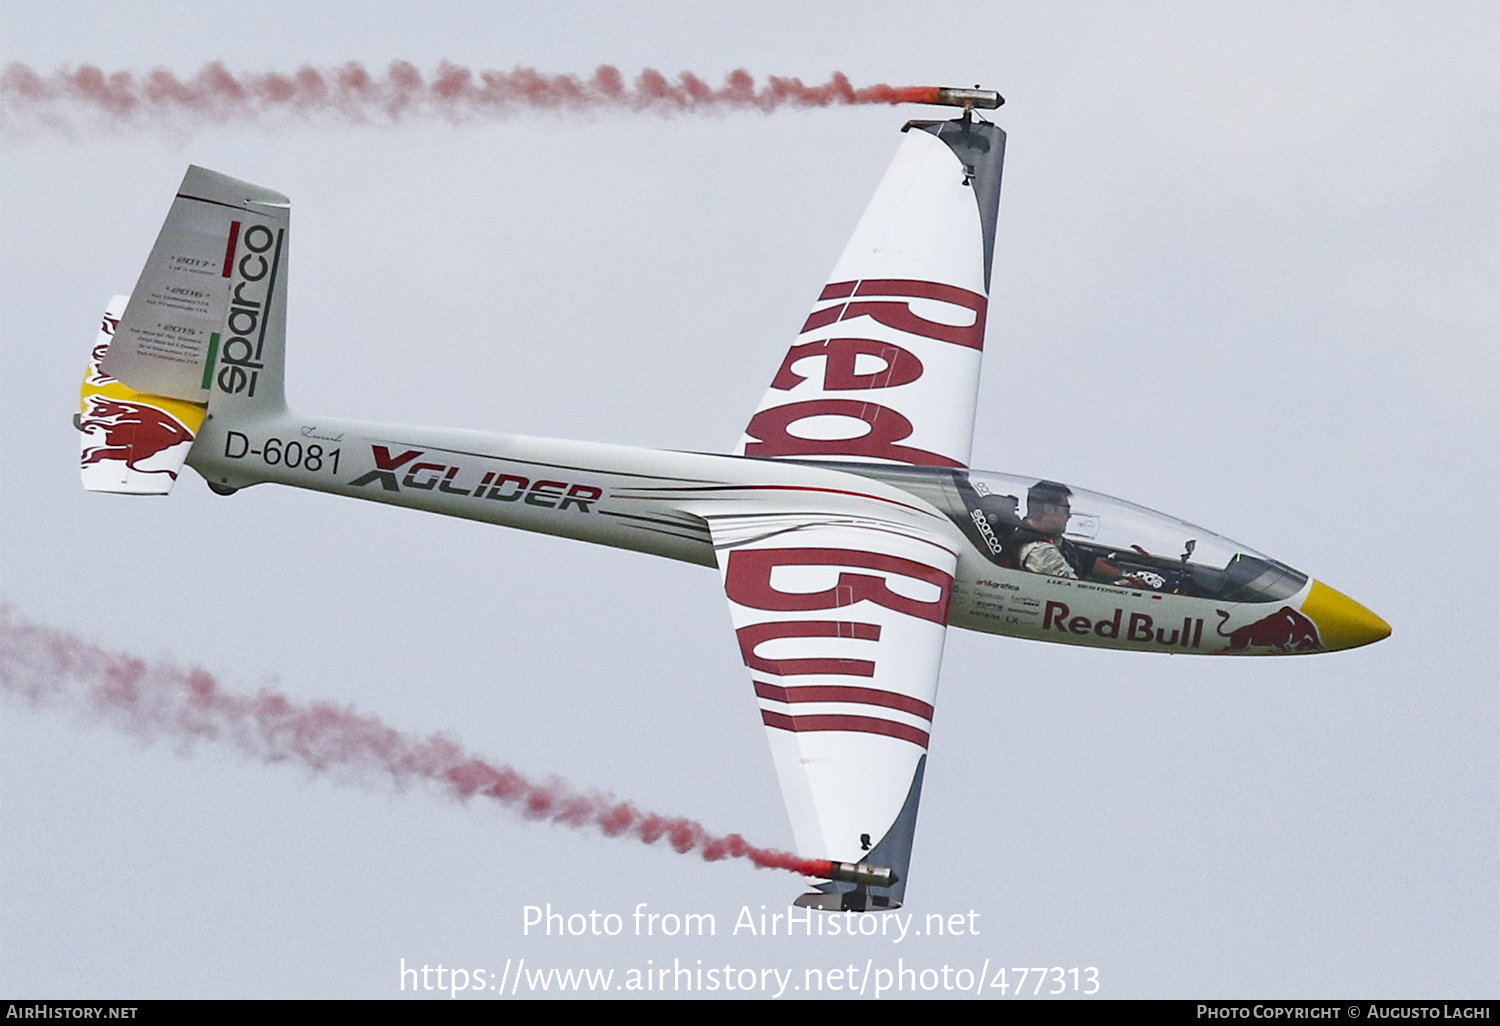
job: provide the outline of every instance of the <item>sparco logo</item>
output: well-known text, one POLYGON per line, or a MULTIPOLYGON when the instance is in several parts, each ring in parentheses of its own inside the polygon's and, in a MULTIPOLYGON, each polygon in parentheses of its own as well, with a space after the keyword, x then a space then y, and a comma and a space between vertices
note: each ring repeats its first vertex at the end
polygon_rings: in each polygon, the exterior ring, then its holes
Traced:
POLYGON ((225 393, 255 395, 259 372, 264 369, 263 349, 272 297, 275 289, 284 232, 257 223, 247 227, 237 241, 244 254, 234 261, 235 237, 239 223, 232 225, 227 264, 233 263, 232 284, 225 336, 221 347, 217 333, 211 339, 209 365, 211 374, 217 348, 220 366, 215 379, 220 390, 225 393))
POLYGON ((987 519, 980 510, 971 510, 971 518, 979 532, 982 536, 987 546, 994 555, 1002 554, 1003 546, 993 531, 987 519))

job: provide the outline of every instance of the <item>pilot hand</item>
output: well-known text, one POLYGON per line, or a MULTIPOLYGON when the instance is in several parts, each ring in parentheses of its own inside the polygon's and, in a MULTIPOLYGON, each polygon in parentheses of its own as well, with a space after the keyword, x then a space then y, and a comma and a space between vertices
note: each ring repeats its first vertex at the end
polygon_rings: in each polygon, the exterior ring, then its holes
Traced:
POLYGON ((1146 590, 1161 590, 1165 585, 1165 579, 1159 575, 1146 571, 1139 572, 1125 575, 1115 582, 1117 586, 1134 588, 1146 590))

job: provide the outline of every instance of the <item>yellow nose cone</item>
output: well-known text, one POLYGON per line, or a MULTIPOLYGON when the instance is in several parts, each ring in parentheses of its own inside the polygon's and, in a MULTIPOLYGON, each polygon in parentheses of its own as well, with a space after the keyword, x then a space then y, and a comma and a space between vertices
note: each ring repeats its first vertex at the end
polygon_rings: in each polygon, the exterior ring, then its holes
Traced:
POLYGON ((1391 634, 1391 628, 1383 619, 1350 598, 1314 579, 1310 592, 1300 611, 1316 623, 1325 650, 1331 651, 1358 647, 1382 640, 1391 634))

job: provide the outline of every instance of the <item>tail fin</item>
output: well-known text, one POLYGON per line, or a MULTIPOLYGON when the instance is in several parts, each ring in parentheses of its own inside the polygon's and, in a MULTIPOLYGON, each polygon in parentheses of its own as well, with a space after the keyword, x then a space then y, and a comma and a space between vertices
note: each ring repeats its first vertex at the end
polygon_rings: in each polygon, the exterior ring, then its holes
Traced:
POLYGON ((102 362, 101 371, 135 391, 214 407, 214 412, 255 416, 284 410, 283 373, 289 200, 279 193, 193 165, 188 170, 102 362))
POLYGON ((81 475, 86 490, 130 494, 165 494, 170 490, 207 413, 203 403, 140 392, 104 372, 101 366, 110 350, 129 297, 115 296, 107 308, 83 380, 80 410, 74 422, 81 432, 81 475))

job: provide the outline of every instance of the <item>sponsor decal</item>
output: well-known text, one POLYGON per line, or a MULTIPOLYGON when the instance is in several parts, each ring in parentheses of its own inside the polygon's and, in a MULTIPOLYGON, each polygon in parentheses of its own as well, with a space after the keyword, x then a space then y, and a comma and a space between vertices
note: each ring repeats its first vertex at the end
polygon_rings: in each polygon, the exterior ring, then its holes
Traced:
POLYGON ((793 364, 814 355, 826 357, 822 386, 825 391, 839 391, 893 387, 912 382, 923 374, 923 366, 916 356, 907 350, 893 344, 858 338, 837 338, 791 346, 771 386, 779 390, 789 390, 807 380, 807 376, 794 371, 793 364), (858 355, 875 356, 885 362, 884 370, 865 374, 855 373, 858 355))
POLYGON ((867 551, 820 548, 787 548, 783 549, 744 549, 731 551, 725 586, 730 600, 757 609, 779 611, 823 610, 844 607, 866 599, 898 612, 944 625, 951 594, 952 576, 911 559, 867 551), (822 592, 784 592, 771 587, 771 572, 779 566, 828 566, 840 569, 835 586, 822 592), (900 595, 888 588, 886 577, 846 570, 855 567, 891 573, 935 585, 940 590, 937 599, 926 603, 900 595))
POLYGON ((879 625, 838 621, 792 621, 760 623, 740 628, 736 632, 744 663, 753 670, 760 670, 780 676, 832 674, 873 678, 876 664, 870 660, 838 658, 770 659, 756 653, 758 645, 772 640, 795 637, 830 637, 872 641, 878 641, 882 632, 879 625))
POLYGON ((1063 602, 1048 600, 1044 606, 1042 627, 1043 631, 1054 630, 1076 636, 1092 635, 1105 639, 1188 649, 1200 648, 1204 621, 1185 616, 1180 626, 1158 627, 1150 614, 1132 611, 1127 618, 1122 608, 1116 607, 1111 618, 1095 620, 1083 615, 1072 615, 1069 606, 1063 602))
MULTIPOLYGON (((86 386, 100 387, 114 383, 118 380, 102 372, 102 361, 110 345, 108 340, 95 346, 91 352, 84 384, 86 386)), ((112 336, 114 327, 119 321, 110 322, 107 318, 105 324, 111 326, 106 329, 112 336)))
POLYGON ((1255 648, 1269 648, 1279 653, 1314 652, 1323 648, 1316 626, 1312 620, 1288 606, 1283 606, 1279 611, 1227 633, 1222 628, 1227 624, 1230 614, 1223 610, 1215 610, 1222 620, 1215 628, 1219 635, 1229 640, 1224 652, 1249 652, 1255 648))
POLYGON ((758 697, 789 704, 813 702, 853 702, 894 708, 931 720, 935 710, 930 704, 903 694, 865 687, 857 687, 838 685, 809 685, 790 689, 757 681, 753 683, 758 697))
POLYGON ((381 445, 372 445, 376 468, 351 482, 350 487, 360 487, 378 481, 384 490, 394 492, 400 491, 395 471, 422 454, 422 450, 410 450, 398 456, 393 456, 388 447, 381 445))
POLYGON ((793 716, 762 708, 762 719, 765 726, 795 732, 822 731, 838 731, 884 735, 901 739, 926 749, 930 741, 930 733, 907 724, 875 717, 841 714, 820 714, 793 716))
POLYGON ((1002 544, 994 532, 986 517, 981 510, 975 509, 970 512, 970 517, 976 528, 981 535, 992 554, 999 555, 1004 551, 1002 544))
MULTIPOLYGON (((137 392, 103 371, 102 364, 119 324, 119 317, 104 316, 100 331, 106 337, 92 348, 81 390, 80 411, 73 420, 81 435, 81 463, 85 487, 116 491, 122 481, 111 478, 112 471, 90 472, 89 468, 108 463, 125 463, 125 471, 140 474, 163 474, 174 482, 186 452, 177 447, 191 443, 204 414, 202 405, 137 392), (157 459, 175 448, 179 452, 157 459)), ((126 491, 136 490, 126 481, 126 491)))
POLYGON ((264 368, 263 349, 286 230, 253 223, 239 234, 239 222, 234 222, 225 258, 226 271, 232 266, 229 308, 221 343, 219 333, 211 337, 209 357, 205 366, 205 381, 213 379, 223 393, 255 395, 259 374, 264 368), (243 254, 234 260, 237 249, 243 254))
POLYGON ((1006 590, 1013 592, 1020 592, 1019 586, 1015 584, 1007 582, 999 582, 987 579, 976 580, 976 585, 988 588, 1006 590))
POLYGON ((229 235, 226 244, 226 249, 221 274, 225 278, 230 278, 232 273, 235 252, 240 233, 242 222, 238 221, 232 221, 229 235))
POLYGON ((90 394, 86 400, 87 410, 79 419, 78 428, 88 436, 102 436, 102 441, 85 449, 82 454, 82 466, 86 467, 107 460, 124 461, 130 470, 146 474, 166 473, 175 481, 176 469, 148 469, 139 465, 173 446, 193 440, 193 433, 169 414, 151 405, 90 394))
POLYGON ((938 453, 898 444, 913 434, 914 427, 910 420, 895 409, 863 400, 817 399, 770 408, 755 414, 745 432, 757 440, 746 445, 745 455, 763 457, 843 455, 854 455, 916 465, 962 467, 963 463, 938 453), (791 433, 791 426, 805 419, 820 416, 834 416, 863 421, 868 429, 857 437, 837 439, 805 438, 791 433))
POLYGON ((883 325, 907 333, 976 349, 982 349, 987 305, 986 297, 955 286, 926 281, 902 279, 869 279, 858 282, 829 283, 820 295, 819 301, 848 298, 848 302, 816 311, 809 316, 802 329, 802 334, 836 322, 868 316, 883 325), (909 302, 911 298, 938 301, 968 310, 973 314, 972 324, 961 326, 930 320, 913 311, 909 302))
MULTIPOLYGON (((954 578, 944 571, 907 558, 861 550, 810 548, 735 549, 729 555, 725 573, 726 594, 735 606, 778 613, 834 610, 868 601, 902 615, 938 624, 946 624, 954 578), (819 566, 838 571, 831 587, 821 591, 784 591, 773 586, 773 573, 778 567, 819 566), (892 590, 893 576, 936 587, 937 597, 927 600, 916 599, 892 590)), ((835 675, 851 678, 874 678, 876 659, 822 657, 772 658, 757 651, 765 643, 794 638, 834 638, 878 642, 882 633, 881 625, 843 620, 794 619, 755 623, 736 629, 743 660, 749 669, 783 678, 810 675, 835 675)), ((894 709, 931 721, 932 704, 918 698, 865 685, 816 683, 789 687, 753 680, 759 699, 792 705, 811 702, 866 706, 872 714, 894 709)), ((788 731, 838 731, 884 735, 927 748, 928 731, 884 716, 837 713, 797 715, 762 708, 765 726, 788 731)))
POLYGON ((424 450, 409 450, 396 454, 387 445, 371 445, 375 468, 349 482, 349 487, 361 487, 378 483, 384 491, 399 492, 406 490, 443 492, 451 495, 505 502, 520 501, 527 505, 588 513, 593 512, 591 506, 603 497, 603 489, 592 485, 547 479, 532 480, 525 476, 487 471, 476 482, 461 466, 420 460, 424 450))
POLYGON ((867 318, 910 339, 908 345, 866 338, 837 337, 796 344, 789 349, 771 385, 774 390, 791 391, 810 379, 795 367, 800 362, 821 356, 824 367, 818 387, 826 396, 774 406, 757 412, 747 427, 746 455, 761 457, 806 456, 852 456, 910 464, 959 467, 964 464, 945 454, 901 444, 915 432, 911 420, 899 409, 864 398, 837 398, 826 394, 899 388, 921 379, 926 368, 910 347, 938 342, 982 350, 987 300, 983 295, 942 283, 903 279, 870 279, 828 284, 819 300, 837 302, 812 313, 802 327, 802 335, 842 322, 867 318), (797 433, 796 425, 811 418, 836 418, 848 425, 849 435, 841 438, 816 438, 797 433), (913 309, 914 300, 930 311, 939 303, 966 325, 933 320, 913 309), (866 371, 859 370, 863 357, 866 371))

